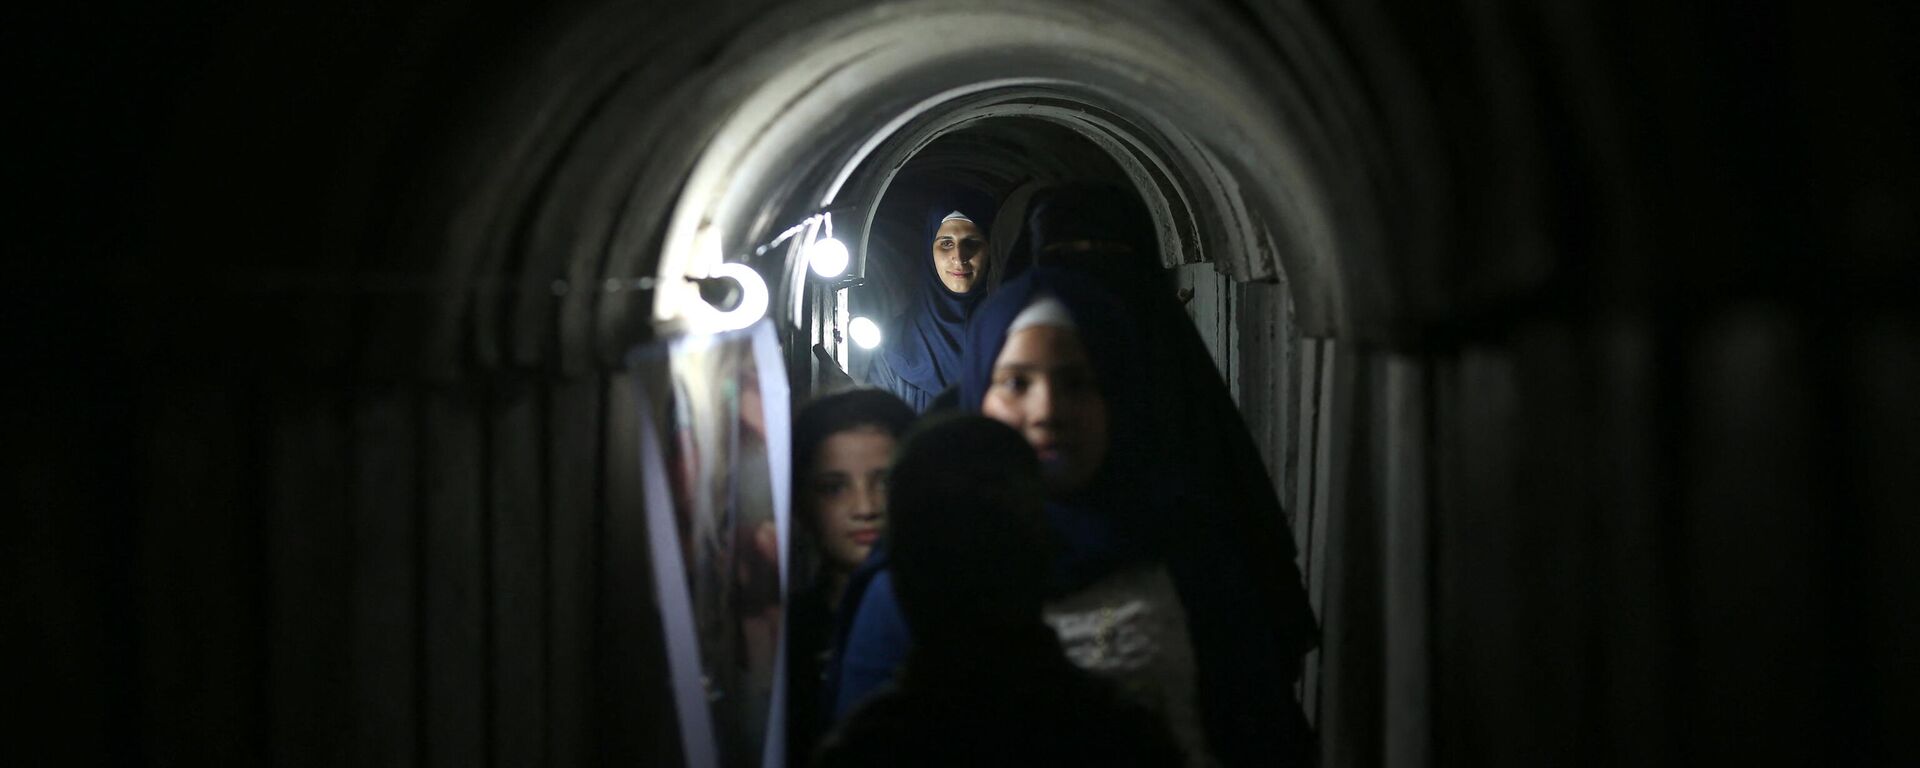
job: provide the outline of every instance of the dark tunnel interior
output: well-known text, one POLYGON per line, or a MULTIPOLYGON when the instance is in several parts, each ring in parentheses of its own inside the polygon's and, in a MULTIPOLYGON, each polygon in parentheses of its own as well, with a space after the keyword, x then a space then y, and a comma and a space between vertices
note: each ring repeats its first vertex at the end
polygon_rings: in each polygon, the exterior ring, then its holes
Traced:
MULTIPOLYGON (((1159 272, 1202 349, 1173 372, 1224 392, 1237 422, 1192 444, 1246 445, 1263 473, 1318 633, 1293 689, 1324 766, 1896 765, 1910 762, 1920 698, 1920 258, 1920 65, 1915 8, 1895 3, 1446 0, 737 0, 676 4, 630 0, 239 3, 196 0, 161 6, 28 5, 8 12, 15 92, 7 295, 5 629, 14 726, 0 748, 5 765, 712 765, 712 749, 690 742, 669 557, 693 557, 650 529, 677 498, 657 471, 662 387, 697 405, 722 386, 673 380, 656 363, 684 343, 768 330, 776 355, 754 359, 771 429, 803 402, 864 379, 877 353, 853 342, 853 319, 886 321, 911 310, 926 210, 956 185, 995 199, 991 289, 1025 268, 1028 203, 1060 184, 1101 181, 1135 194, 1151 221, 1159 272), (830 277, 812 271, 808 256, 830 227, 850 260, 830 277)), ((1171 424, 1205 404, 1156 403, 1171 424)))

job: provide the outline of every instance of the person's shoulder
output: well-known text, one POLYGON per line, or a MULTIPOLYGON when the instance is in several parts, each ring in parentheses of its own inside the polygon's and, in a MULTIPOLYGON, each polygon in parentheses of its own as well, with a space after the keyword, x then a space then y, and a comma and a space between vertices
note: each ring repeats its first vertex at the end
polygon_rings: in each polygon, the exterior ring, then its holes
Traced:
MULTIPOLYGON (((869 355, 869 362, 864 372, 864 383, 868 386, 885 390, 908 401, 908 393, 915 391, 895 370, 890 356, 883 347, 869 355)), ((883 338, 893 339, 898 337, 891 329, 883 330, 883 338)))
POLYGON ((855 621, 892 623, 901 619, 891 575, 891 568, 884 565, 874 571, 855 607, 855 621))
MULTIPOLYGON (((864 377, 866 385, 887 390, 900 397, 910 405, 915 405, 915 398, 923 398, 927 396, 910 382, 900 376, 894 367, 889 347, 883 347, 870 355, 864 377)), ((903 337, 893 329, 883 329, 883 339, 897 340, 903 337)))
POLYGON ((868 385, 886 390, 898 397, 904 402, 917 414, 926 412, 932 399, 931 395, 897 373, 885 354, 874 354, 866 375, 868 385))
POLYGON ((878 323, 884 341, 891 342, 902 338, 912 330, 918 319, 925 311, 921 305, 915 303, 909 305, 906 309, 888 317, 878 323))

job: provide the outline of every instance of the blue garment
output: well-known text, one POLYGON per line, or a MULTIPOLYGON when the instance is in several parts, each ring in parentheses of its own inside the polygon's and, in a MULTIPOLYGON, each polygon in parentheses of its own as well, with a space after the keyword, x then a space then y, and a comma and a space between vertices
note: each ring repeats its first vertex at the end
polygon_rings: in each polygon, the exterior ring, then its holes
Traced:
MULTIPOLYGON (((884 390, 898 397, 910 407, 916 415, 925 413, 931 409, 938 392, 929 392, 900 378, 893 370, 885 355, 881 354, 874 356, 865 377, 868 386, 884 390)), ((889 337, 894 334, 892 330, 884 332, 889 337)))
MULTIPOLYGON (((1148 557, 1167 536, 1150 533, 1143 525, 1161 492, 1153 489, 1150 440, 1126 431, 1125 426, 1149 424, 1144 411, 1149 402, 1138 377, 1125 375, 1124 354, 1134 337, 1121 305, 1111 296, 1076 274, 1037 268, 1005 286, 982 304, 968 333, 970 348, 984 353, 964 357, 959 385, 962 410, 978 412, 992 363, 1004 342, 1012 317, 1041 295, 1051 295, 1067 306, 1078 326, 1103 332, 1082 334, 1108 402, 1113 442, 1100 476, 1072 498, 1049 500, 1044 513, 1061 546, 1053 560, 1048 593, 1061 596, 1085 586, 1126 564, 1148 557)), ((912 642, 902 613, 894 597, 884 548, 879 546, 850 580, 842 605, 844 634, 835 681, 835 716, 839 718, 889 680, 907 655, 912 642)))
POLYGON ((911 643, 904 618, 894 598, 890 575, 886 577, 882 597, 869 598, 873 584, 886 574, 890 559, 888 541, 883 537, 870 551, 867 558, 849 577, 835 615, 831 653, 825 676, 821 700, 834 721, 892 675, 902 663, 911 643), (862 670, 855 681, 849 681, 846 670, 850 667, 862 670), (857 624, 860 640, 854 640, 857 624))
POLYGON ((1153 397, 1141 365, 1136 321, 1114 295, 1080 273, 1038 266, 1004 286, 977 311, 966 340, 971 353, 964 358, 959 383, 961 408, 977 414, 990 386, 993 364, 1006 341, 1013 318, 1035 301, 1049 295, 1062 303, 1082 332, 1077 334, 1088 355, 1108 412, 1109 448, 1099 474, 1070 496, 1049 498, 1044 516, 1063 545, 1054 560, 1049 593, 1056 596, 1071 593, 1127 564, 1152 558, 1184 535, 1179 516, 1161 513, 1177 507, 1178 473, 1171 471, 1154 430, 1153 397))
POLYGON ((896 599, 889 570, 880 570, 873 577, 862 594, 857 608, 854 612, 841 662, 839 684, 834 694, 833 711, 835 719, 841 718, 890 680, 905 661, 911 646, 911 635, 896 599))
MULTIPOLYGON (((997 212, 997 203, 990 198, 969 191, 954 191, 939 196, 942 202, 927 209, 918 256, 919 285, 909 309, 889 322, 883 330, 884 343, 880 354, 874 358, 867 382, 894 392, 920 412, 924 412, 932 399, 952 383, 960 368, 964 332, 971 315, 987 294, 984 281, 977 283, 969 293, 955 293, 942 283, 932 257, 931 246, 945 216, 958 210, 974 222, 984 234, 991 231, 992 218, 997 212)), ((984 253, 979 262, 983 271, 988 263, 984 253)))
MULTIPOLYGON (((1052 594, 1067 595, 1131 563, 1164 561, 1188 618, 1202 717, 1211 753, 1224 765, 1289 764, 1310 754, 1312 735, 1291 692, 1301 655, 1316 642, 1313 618, 1306 602, 1280 506, 1256 449, 1198 335, 1148 266, 1105 272, 1037 267, 1000 289, 977 309, 967 335, 967 354, 958 381, 962 408, 976 412, 989 387, 991 370, 1014 316, 1040 295, 1051 295, 1067 306, 1080 332, 1109 411, 1110 453, 1098 476, 1074 497, 1048 500, 1046 518, 1062 544, 1049 579, 1052 594), (1187 407, 1153 410, 1155 402, 1183 402, 1187 407)), ((865 666, 880 668, 906 655, 905 639, 868 634, 903 620, 891 599, 848 596, 860 613, 844 647, 865 666)), ((839 701, 857 701, 865 692, 846 688, 839 701)))

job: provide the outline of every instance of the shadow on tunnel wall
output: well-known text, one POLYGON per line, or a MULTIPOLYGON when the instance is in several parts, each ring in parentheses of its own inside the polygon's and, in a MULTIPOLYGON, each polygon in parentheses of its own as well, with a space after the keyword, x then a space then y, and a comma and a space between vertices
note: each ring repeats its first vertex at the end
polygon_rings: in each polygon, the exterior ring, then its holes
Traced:
MULTIPOLYGON (((642 303, 635 264, 551 250, 619 226, 614 211, 555 212, 597 184, 631 185, 631 217, 663 219, 698 145, 670 134, 611 137, 498 116, 528 88, 554 89, 580 111, 685 109, 686 103, 597 102, 593 82, 667 83, 702 72, 768 4, 449 2, 26 9, 12 29, 28 62, 13 149, 25 192, 9 260, 8 498, 6 652, 22 681, 7 764, 666 764, 678 761, 642 526, 630 380, 597 350, 645 341, 649 328, 597 321, 606 308, 642 303), (585 19, 623 18, 634 67, 606 73, 588 53, 554 46, 585 19), (649 153, 644 177, 612 180, 560 173, 559 155, 649 153), (491 187, 507 215, 466 217, 471 190, 491 187)), ((1319 373, 1346 457, 1316 480, 1336 510, 1322 731, 1328 765, 1887 764, 1911 750, 1904 712, 1920 711, 1919 557, 1920 311, 1920 180, 1913 10, 1851 3, 1377 2, 1199 2, 1189 12, 1240 31, 1224 40, 1277 52, 1331 97, 1382 126, 1377 144, 1320 135, 1318 146, 1366 157, 1380 177, 1342 180, 1375 193, 1392 273, 1391 320, 1360 334, 1326 333, 1319 373)), ((858 3, 788 4, 834 14, 858 3)))

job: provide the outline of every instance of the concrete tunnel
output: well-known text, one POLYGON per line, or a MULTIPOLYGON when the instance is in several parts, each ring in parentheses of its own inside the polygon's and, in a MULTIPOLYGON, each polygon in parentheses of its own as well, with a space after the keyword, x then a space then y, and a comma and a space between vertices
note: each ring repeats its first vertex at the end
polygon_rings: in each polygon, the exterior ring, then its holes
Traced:
POLYGON ((1914 434, 1920 427, 1916 109, 1912 11, 1864 4, 1207 0, 573 2, 350 3, 321 7, 201 2, 159 9, 48 9, 32 20, 20 163, 27 186, 8 405, 17 509, 8 646, 24 665, 26 723, 9 764, 666 765, 683 762, 647 537, 632 348, 771 317, 796 397, 864 362, 843 340, 848 307, 881 317, 898 305, 900 224, 885 213, 932 179, 959 180, 1018 203, 1043 184, 1096 178, 1128 185, 1148 204, 1168 271, 1268 466, 1322 634, 1298 689, 1326 766, 1888 764, 1907 752, 1920 675, 1914 434), (809 277, 797 241, 762 247, 827 211, 853 253, 853 289, 809 277))

